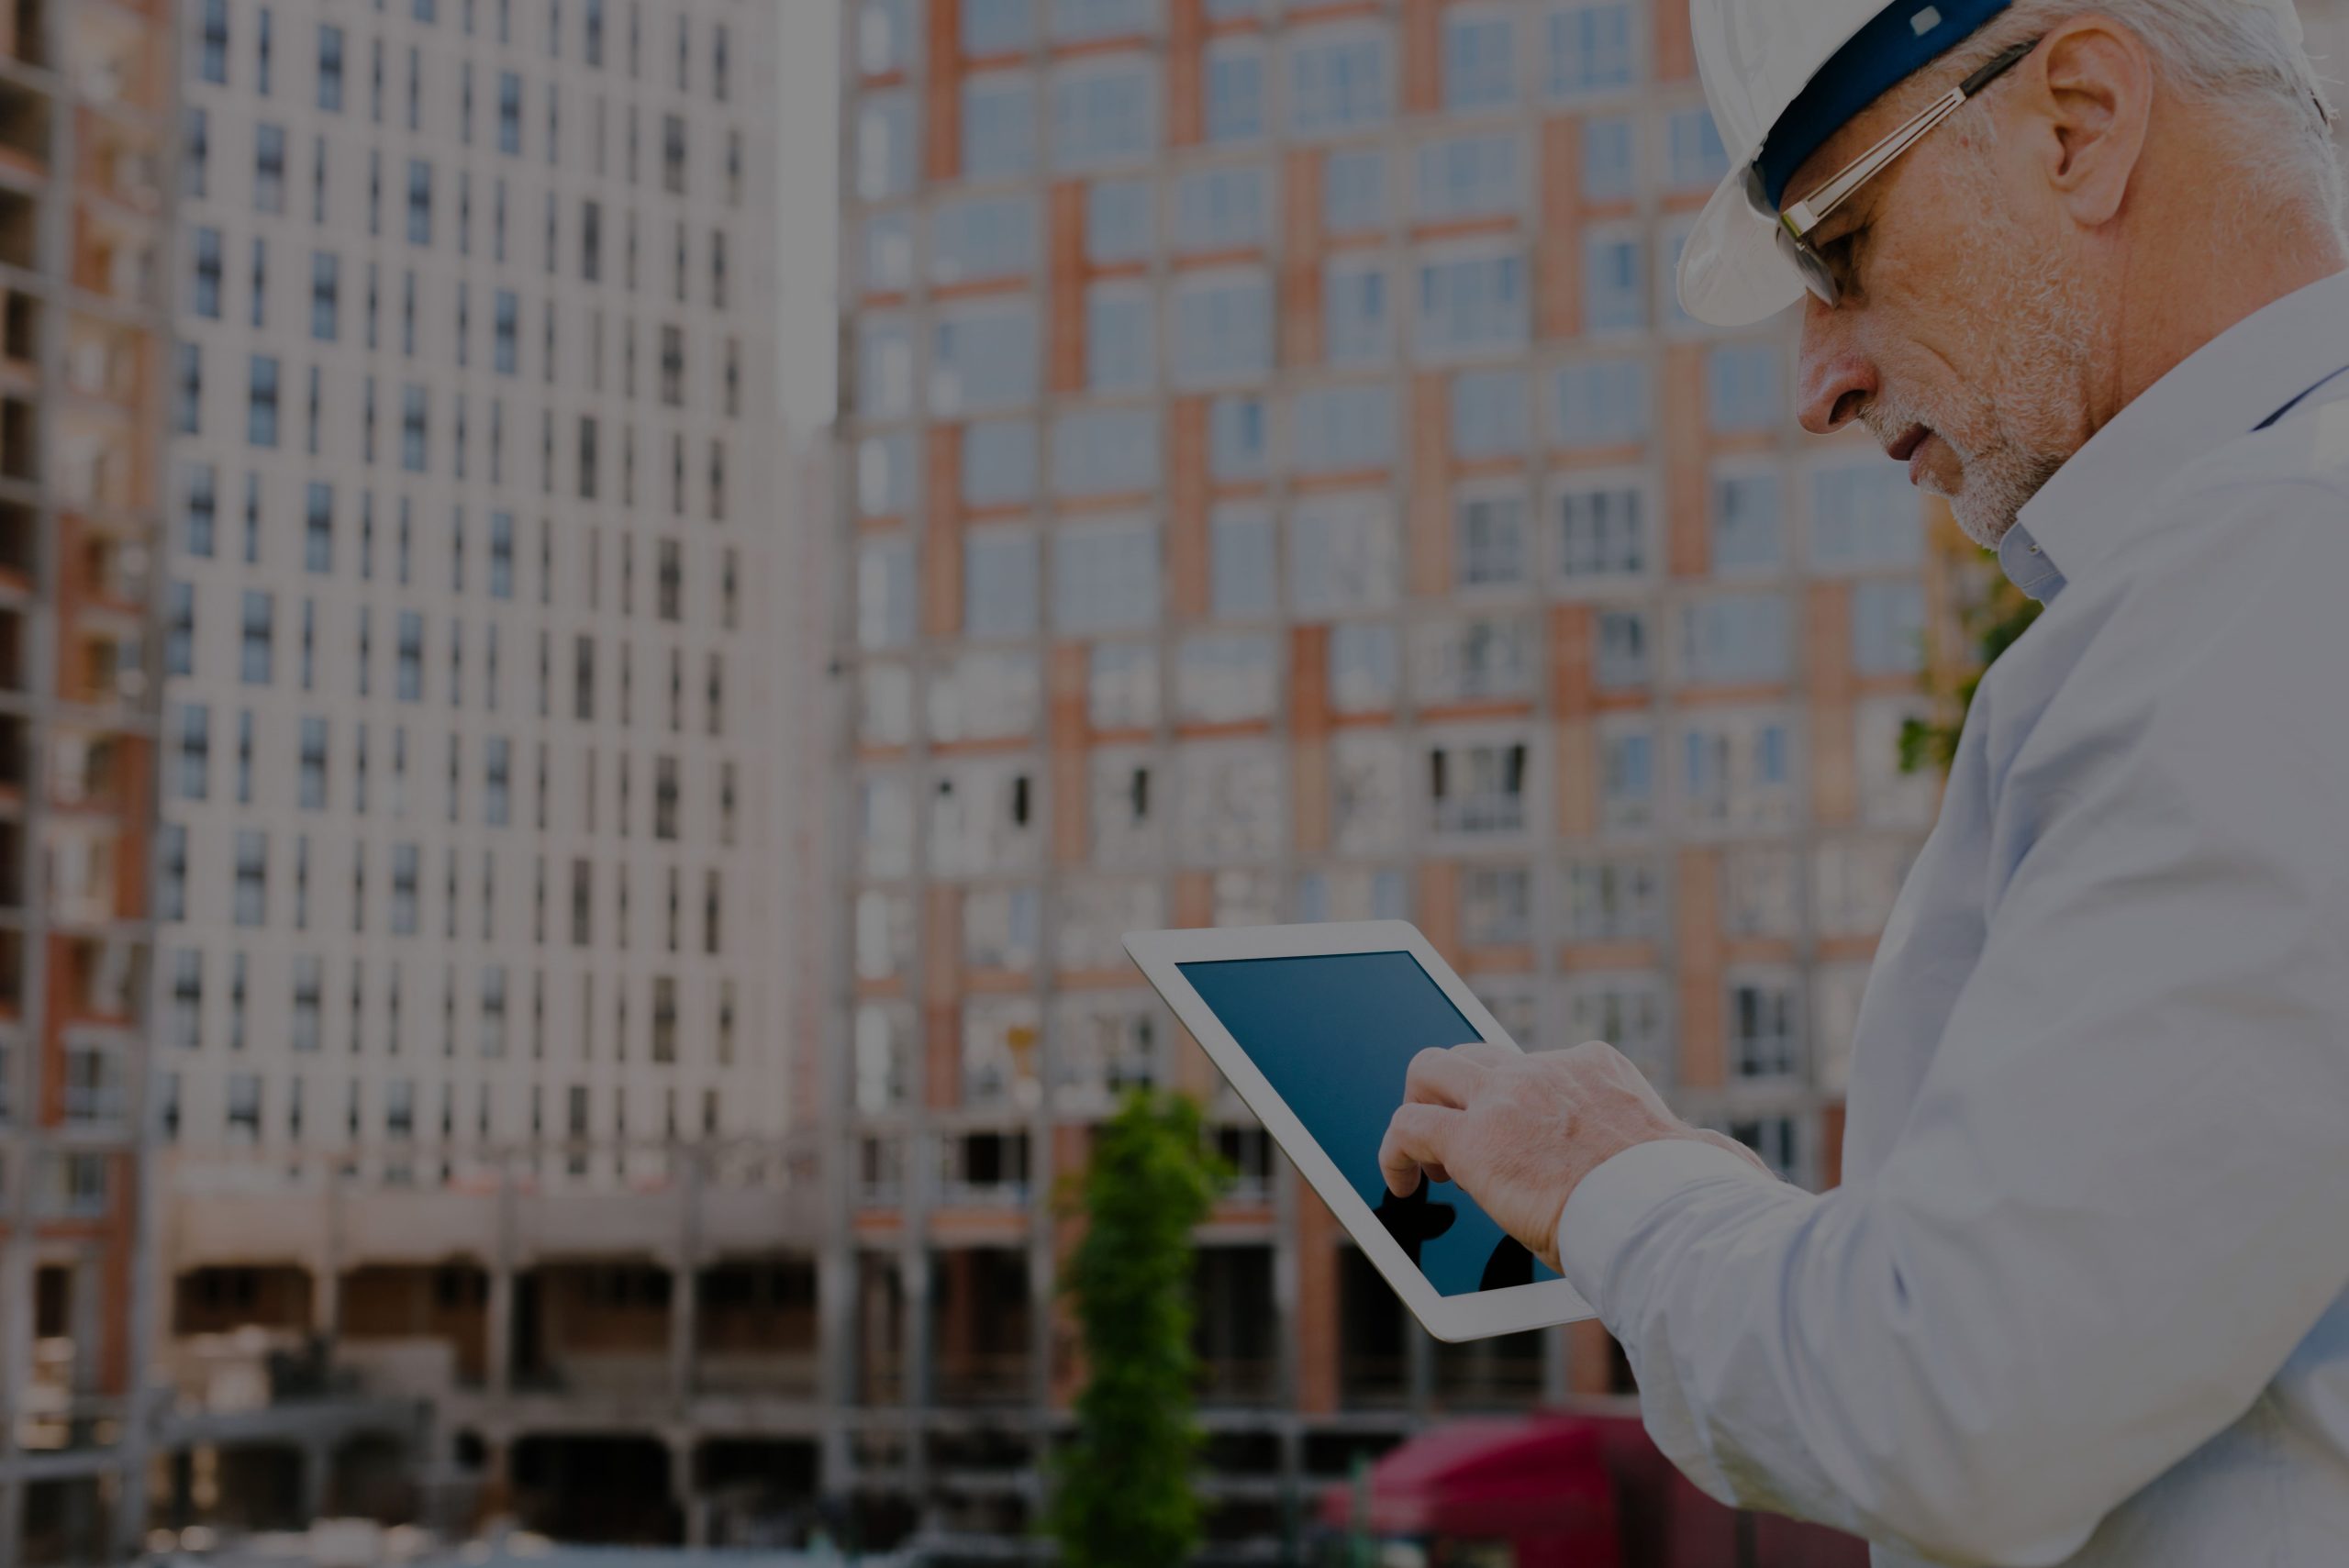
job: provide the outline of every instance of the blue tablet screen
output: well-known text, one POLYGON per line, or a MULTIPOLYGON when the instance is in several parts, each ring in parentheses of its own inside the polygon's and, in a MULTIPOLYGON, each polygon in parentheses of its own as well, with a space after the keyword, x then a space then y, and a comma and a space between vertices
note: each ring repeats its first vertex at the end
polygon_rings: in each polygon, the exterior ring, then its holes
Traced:
POLYGON ((1402 1102, 1409 1062, 1422 1048, 1456 1046, 1482 1038, 1412 955, 1392 952, 1182 963, 1180 971, 1285 1102, 1442 1296, 1458 1296, 1556 1278, 1453 1185, 1427 1186, 1409 1199, 1396 1199, 1387 1190, 1378 1166, 1378 1151, 1392 1114, 1402 1102))

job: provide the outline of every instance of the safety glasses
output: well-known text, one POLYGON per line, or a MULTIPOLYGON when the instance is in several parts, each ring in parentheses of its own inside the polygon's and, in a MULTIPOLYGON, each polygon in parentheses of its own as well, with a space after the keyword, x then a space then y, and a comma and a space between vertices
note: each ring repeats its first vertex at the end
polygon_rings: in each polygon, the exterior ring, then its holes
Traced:
MULTIPOLYGON (((1809 237, 1859 189, 1987 86, 2027 57, 2043 39, 2033 39, 2001 52, 1814 192, 1779 215, 1774 227, 1777 247, 1800 275, 1809 293, 1831 309, 1840 303, 1841 288, 1834 273, 1809 237)), ((1747 193, 1758 211, 1768 214, 1772 207, 1757 168, 1748 168, 1747 193)))

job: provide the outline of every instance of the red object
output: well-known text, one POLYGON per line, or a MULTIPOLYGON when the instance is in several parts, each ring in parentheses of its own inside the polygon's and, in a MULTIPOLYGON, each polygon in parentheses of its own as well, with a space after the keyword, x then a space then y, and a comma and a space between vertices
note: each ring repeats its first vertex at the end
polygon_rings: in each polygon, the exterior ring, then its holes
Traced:
MULTIPOLYGON (((1740 1557, 1740 1516, 1698 1491, 1656 1449, 1634 1414, 1593 1412, 1459 1420, 1423 1433, 1388 1452, 1369 1472, 1367 1534, 1427 1543, 1431 1568, 1442 1568, 1453 1545, 1508 1542, 1515 1568, 1867 1568, 1867 1547, 1851 1536, 1774 1516, 1749 1515, 1750 1556, 1740 1557)), ((1342 1482, 1324 1493, 1319 1520, 1335 1532, 1355 1529, 1356 1485, 1342 1482)))

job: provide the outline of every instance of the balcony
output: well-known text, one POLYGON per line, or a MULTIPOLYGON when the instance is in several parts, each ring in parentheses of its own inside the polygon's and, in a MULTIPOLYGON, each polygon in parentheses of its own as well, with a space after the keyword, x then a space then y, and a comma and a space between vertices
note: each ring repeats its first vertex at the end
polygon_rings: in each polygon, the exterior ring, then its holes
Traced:
POLYGON ((50 133, 52 107, 49 95, 14 81, 0 80, 0 172, 35 182, 46 178, 50 161, 50 133))

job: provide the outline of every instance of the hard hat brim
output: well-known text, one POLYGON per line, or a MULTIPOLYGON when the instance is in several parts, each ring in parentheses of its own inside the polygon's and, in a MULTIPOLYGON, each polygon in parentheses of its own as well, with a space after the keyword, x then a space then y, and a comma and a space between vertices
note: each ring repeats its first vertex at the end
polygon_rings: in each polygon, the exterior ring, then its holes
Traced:
POLYGON ((1714 327, 1738 328, 1764 321, 1802 298, 1806 290, 1800 274, 1778 248, 1774 218, 1754 207, 1745 168, 1731 169, 1701 213, 1684 247, 1676 279, 1681 307, 1695 319, 1714 327))

